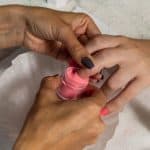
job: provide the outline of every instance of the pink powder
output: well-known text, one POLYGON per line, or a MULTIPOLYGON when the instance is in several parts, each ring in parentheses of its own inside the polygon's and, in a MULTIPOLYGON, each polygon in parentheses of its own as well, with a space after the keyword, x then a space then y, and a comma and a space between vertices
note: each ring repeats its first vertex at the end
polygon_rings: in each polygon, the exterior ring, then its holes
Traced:
POLYGON ((57 94, 61 99, 65 100, 69 100, 76 99, 79 95, 83 93, 88 84, 89 80, 89 78, 84 78, 80 77, 78 73, 77 72, 78 69, 74 67, 68 67, 63 75, 61 79, 61 82, 59 88, 57 90, 57 94))

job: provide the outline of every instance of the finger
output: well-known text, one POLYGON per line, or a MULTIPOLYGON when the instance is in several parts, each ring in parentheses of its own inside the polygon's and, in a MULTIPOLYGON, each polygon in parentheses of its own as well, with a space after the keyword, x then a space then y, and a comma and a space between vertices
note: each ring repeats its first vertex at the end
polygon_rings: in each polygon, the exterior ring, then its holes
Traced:
POLYGON ((124 55, 122 55, 122 49, 119 47, 115 48, 108 48, 100 51, 94 55, 93 56, 93 57, 95 61, 95 67, 99 68, 99 70, 103 69, 104 68, 111 68, 111 67, 121 63, 123 61, 124 57, 124 55))
POLYGON ((84 46, 88 41, 88 37, 86 35, 82 35, 78 37, 78 38, 81 44, 82 43, 84 46))
POLYGON ((96 36, 92 39, 87 42, 85 46, 89 53, 91 54, 99 50, 101 50, 107 48, 112 48, 117 47, 121 44, 122 40, 122 37, 107 35, 98 35, 96 36))
POLYGON ((92 55, 94 59, 95 65, 95 67, 90 70, 85 68, 83 68, 79 71, 82 76, 86 75, 87 76, 92 76, 101 71, 102 69, 107 68, 112 68, 113 66, 117 66, 121 65, 122 61, 126 58, 124 57, 126 56, 122 55, 122 49, 119 47, 115 48, 109 48, 102 50, 98 52, 93 55, 92 55))
POLYGON ((45 106, 51 102, 55 102, 60 100, 59 99, 56 94, 56 90, 58 86, 60 81, 59 80, 59 76, 57 75, 53 75, 55 76, 49 76, 42 79, 40 89, 36 96, 36 99, 35 106, 40 106, 38 107, 45 106))
POLYGON ((59 74, 57 74, 53 76, 49 76, 42 79, 41 84, 41 88, 46 88, 54 90, 56 90, 59 85, 60 81, 60 79, 58 75, 59 74))
POLYGON ((117 90, 117 89, 125 87, 125 85, 127 85, 129 81, 133 80, 133 79, 136 75, 136 71, 133 69, 129 68, 128 72, 126 69, 122 68, 121 68, 117 70, 109 79, 106 84, 107 84, 109 88, 113 91, 117 90))
POLYGON ((69 23, 72 27, 74 31, 75 29, 76 34, 79 35, 85 34, 89 37, 91 38, 92 37, 98 34, 102 34, 101 33, 99 29, 91 17, 85 13, 69 13, 69 15, 65 15, 68 13, 61 13, 60 15, 62 16, 67 23, 68 25, 69 23))
MULTIPOLYGON (((145 86, 143 80, 138 79, 134 79, 136 80, 131 81, 123 91, 115 98, 111 101, 107 103, 105 107, 102 109, 106 110, 107 110, 107 114, 110 113, 119 111, 122 107, 130 101, 132 100, 132 98, 136 96, 145 86)), ((100 111, 102 112, 104 110, 100 111)))
POLYGON ((44 40, 39 38, 28 32, 26 32, 26 36, 24 37, 26 37, 24 44, 25 47, 39 53, 48 55, 60 60, 63 60, 68 61, 70 57, 69 53, 68 52, 62 43, 58 41, 50 40, 44 40))
POLYGON ((95 36, 96 35, 100 35, 101 33, 99 29, 93 20, 90 16, 87 16, 87 23, 88 23, 87 27, 87 31, 86 32, 88 37, 91 38, 95 36))
POLYGON ((111 67, 116 65, 120 65, 124 58, 124 54, 123 56, 121 52, 120 53, 121 49, 119 47, 117 48, 110 48, 103 50, 102 50, 99 52, 93 55, 94 60, 95 64, 95 67, 90 70, 89 70, 85 68, 84 68, 80 70, 80 74, 84 74, 82 75, 87 74, 85 75, 90 76, 94 75, 99 72, 104 68, 111 68, 111 67))
POLYGON ((91 56, 83 46, 78 40, 77 38, 71 29, 71 28, 65 25, 64 24, 59 32, 60 32, 60 39, 66 46, 70 54, 76 62, 82 66, 86 67, 86 68, 90 69, 94 67, 94 62, 91 56))

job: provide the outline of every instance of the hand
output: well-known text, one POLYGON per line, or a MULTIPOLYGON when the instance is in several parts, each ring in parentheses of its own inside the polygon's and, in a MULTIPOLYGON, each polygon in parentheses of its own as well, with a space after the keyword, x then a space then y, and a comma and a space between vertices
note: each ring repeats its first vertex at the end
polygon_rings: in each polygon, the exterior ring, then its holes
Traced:
POLYGON ((94 70, 90 71, 91 74, 95 74, 92 72, 97 72, 103 68, 108 68, 117 65, 119 66, 119 68, 111 77, 107 82, 104 89, 109 89, 112 93, 112 91, 116 91, 118 89, 123 89, 123 91, 113 99, 110 102, 109 101, 101 112, 105 115, 109 113, 118 111, 122 109, 125 104, 126 104, 142 90, 150 85, 150 40, 140 40, 119 36, 114 36, 104 35, 102 36, 97 36, 87 43, 86 47, 95 60, 96 65, 95 66, 96 70, 94 70))
POLYGON ((42 81, 40 89, 37 95, 35 103, 31 109, 27 117, 26 121, 14 147, 14 150, 50 150, 48 149, 55 150, 81 150, 85 146, 94 143, 98 135, 104 130, 104 125, 99 116, 99 111, 100 107, 104 104, 105 98, 101 91, 94 89, 95 93, 94 93, 89 97, 74 101, 63 101, 58 98, 56 94, 56 90, 59 84, 59 77, 47 77, 42 81))
POLYGON ((32 50, 38 52, 50 55, 58 59, 66 60, 72 57, 78 64, 87 68, 91 68, 95 66, 91 56, 80 42, 81 37, 90 38, 101 33, 91 18, 87 14, 79 13, 66 12, 58 11, 46 8, 11 5, 9 6, 0 6, 0 16, 1 26, 0 24, 2 34, 0 34, 0 48, 6 48, 14 46, 23 46, 32 50))
POLYGON ((85 65, 87 68, 91 68, 94 65, 92 61, 92 58, 87 51, 79 41, 78 38, 79 38, 84 35, 88 38, 92 37, 95 35, 100 34, 99 30, 93 21, 88 15, 81 13, 77 13, 65 12, 57 11, 50 9, 43 8, 37 7, 27 7, 26 12, 25 16, 27 25, 25 32, 24 42, 24 46, 41 53, 45 53, 53 56, 59 59, 66 59, 71 55, 76 62, 81 65, 85 65), (87 61, 82 59, 84 58, 87 57, 91 59, 87 61))

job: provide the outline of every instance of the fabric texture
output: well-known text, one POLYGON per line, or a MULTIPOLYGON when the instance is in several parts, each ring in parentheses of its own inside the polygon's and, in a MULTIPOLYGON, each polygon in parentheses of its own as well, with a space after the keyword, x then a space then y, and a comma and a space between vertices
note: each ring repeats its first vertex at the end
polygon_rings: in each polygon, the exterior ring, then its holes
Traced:
MULTIPOLYGON (((20 55, 14 59, 14 53, 1 62, 0 67, 0 115, 0 150, 10 150, 22 126, 24 119, 34 100, 34 97, 38 88, 39 88, 40 80, 45 76, 60 73, 65 69, 65 65, 47 56, 36 54, 30 52, 20 55)), ((11 4, 13 3, 31 5, 36 5, 48 7, 58 9, 72 11, 77 11, 86 12, 93 16, 97 24, 100 28, 102 33, 109 34, 118 35, 123 35, 130 36, 136 38, 146 38, 150 39, 150 0, 121 0, 123 1, 117 0, 72 0, 66 1, 60 0, 49 0, 47 2, 43 0, 0 0, 0 4, 11 4), (61 1, 61 3, 57 2, 61 1)), ((99 150, 150 150, 150 122, 149 118, 150 110, 149 100, 150 96, 150 89, 146 89, 145 91, 140 94, 128 105, 125 108, 119 115, 119 123, 117 116, 110 118, 104 118, 108 124, 108 128, 105 134, 98 140, 97 144, 88 149, 99 150)))

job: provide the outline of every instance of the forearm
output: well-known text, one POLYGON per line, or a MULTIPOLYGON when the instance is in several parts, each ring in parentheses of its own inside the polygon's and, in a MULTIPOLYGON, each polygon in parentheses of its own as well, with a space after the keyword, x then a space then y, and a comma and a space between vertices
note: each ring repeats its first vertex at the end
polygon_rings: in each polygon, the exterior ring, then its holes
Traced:
POLYGON ((0 50, 3 49, 3 50, 8 48, 21 46, 24 38, 24 33, 26 25, 24 17, 25 13, 25 7, 20 6, 16 5, 12 5, 8 6, 1 6, 0 9, 0 50))

